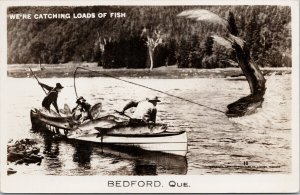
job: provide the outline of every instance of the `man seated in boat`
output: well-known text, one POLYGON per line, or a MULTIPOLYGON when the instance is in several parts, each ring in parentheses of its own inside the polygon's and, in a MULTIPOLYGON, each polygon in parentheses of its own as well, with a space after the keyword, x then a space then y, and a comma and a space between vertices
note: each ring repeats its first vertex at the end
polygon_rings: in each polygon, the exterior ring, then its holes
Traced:
POLYGON ((50 107, 52 103, 54 107, 55 108, 58 115, 60 115, 59 110, 57 104, 58 94, 63 88, 63 87, 60 83, 56 83, 56 86, 54 87, 49 86, 40 82, 39 81, 39 85, 45 89, 49 91, 48 92, 46 96, 43 100, 42 103, 42 107, 46 109, 51 114, 50 107))
POLYGON ((72 109, 72 113, 73 119, 80 122, 81 123, 87 120, 92 118, 90 112, 91 105, 88 103, 86 101, 81 95, 77 100, 76 103, 77 104, 75 108, 72 109))
POLYGON ((156 115, 157 111, 156 106, 159 101, 160 103, 160 101, 157 96, 152 96, 154 97, 147 98, 146 100, 138 102, 139 101, 131 101, 126 105, 120 113, 123 114, 128 109, 134 107, 136 107, 136 109, 131 119, 131 122, 136 123, 155 123, 156 121, 156 115))

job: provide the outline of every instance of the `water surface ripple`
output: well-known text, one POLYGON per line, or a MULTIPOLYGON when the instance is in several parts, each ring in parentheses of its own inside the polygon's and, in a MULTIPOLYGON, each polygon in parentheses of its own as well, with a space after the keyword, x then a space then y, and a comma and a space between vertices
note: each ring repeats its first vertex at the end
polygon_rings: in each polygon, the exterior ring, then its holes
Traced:
MULTIPOLYGON (((264 173, 287 173, 291 171, 291 75, 267 77, 267 90, 262 108, 256 113, 250 116, 232 119, 228 119, 224 114, 146 89, 108 78, 80 78, 76 79, 78 94, 83 96, 92 104, 102 101, 104 113, 112 113, 114 109, 121 109, 130 99, 142 100, 151 95, 158 95, 162 101, 158 106, 157 122, 168 123, 170 130, 184 130, 188 132, 188 153, 186 158, 169 155, 149 153, 138 154, 109 147, 102 147, 81 143, 72 143, 68 141, 59 141, 53 140, 46 136, 30 131, 31 125, 29 114, 30 109, 41 105, 44 93, 33 78, 8 78, 10 89, 7 93, 7 104, 8 108, 7 117, 7 136, 15 140, 28 137, 38 140, 45 158, 40 166, 36 165, 10 165, 21 174, 52 175, 133 175, 188 174, 192 175, 211 174, 230 174, 247 173, 251 174, 264 173)), ((169 79, 152 79, 126 78, 132 82, 135 82, 221 110, 226 111, 226 105, 250 93, 247 81, 234 81, 221 78, 169 79)), ((45 83, 54 86, 56 82, 60 82, 65 87, 59 96, 58 105, 62 108, 64 103, 68 103, 71 107, 75 106, 75 96, 72 78, 60 78, 58 79, 41 79, 45 83)))

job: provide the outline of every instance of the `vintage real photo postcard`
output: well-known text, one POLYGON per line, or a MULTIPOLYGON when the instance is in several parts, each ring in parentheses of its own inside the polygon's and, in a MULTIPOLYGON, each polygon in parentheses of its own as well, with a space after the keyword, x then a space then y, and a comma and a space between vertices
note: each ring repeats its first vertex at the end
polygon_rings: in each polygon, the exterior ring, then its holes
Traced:
POLYGON ((83 1, 1 1, 1 67, 0 87, 1 163, 1 192, 14 193, 165 193, 252 193, 282 193, 299 191, 299 0, 253 1, 220 0, 216 1, 83 1))

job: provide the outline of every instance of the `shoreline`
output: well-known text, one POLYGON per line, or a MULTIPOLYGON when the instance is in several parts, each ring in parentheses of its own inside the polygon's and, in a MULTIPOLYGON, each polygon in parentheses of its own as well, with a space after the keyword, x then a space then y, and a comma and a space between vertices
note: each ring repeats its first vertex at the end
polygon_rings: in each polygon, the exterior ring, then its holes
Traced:
MULTIPOLYGON (((175 66, 163 67, 156 68, 151 71, 148 69, 104 69, 101 67, 86 65, 81 65, 81 66, 97 72, 97 73, 84 70, 77 70, 76 77, 108 77, 100 74, 102 73, 117 77, 141 78, 172 79, 197 78, 242 78, 244 77, 240 68, 224 68, 210 69, 176 68, 175 66)), ((63 68, 55 66, 47 66, 42 70, 41 71, 37 65, 30 65, 30 66, 38 78, 66 78, 74 76, 74 71, 77 66, 71 65, 63 68)), ((18 78, 27 78, 32 76, 32 75, 29 69, 29 65, 25 66, 8 65, 7 72, 7 77, 18 78)), ((277 75, 287 74, 291 74, 292 68, 288 67, 278 68, 274 68, 261 68, 261 70, 265 76, 270 75, 274 73, 277 75)))

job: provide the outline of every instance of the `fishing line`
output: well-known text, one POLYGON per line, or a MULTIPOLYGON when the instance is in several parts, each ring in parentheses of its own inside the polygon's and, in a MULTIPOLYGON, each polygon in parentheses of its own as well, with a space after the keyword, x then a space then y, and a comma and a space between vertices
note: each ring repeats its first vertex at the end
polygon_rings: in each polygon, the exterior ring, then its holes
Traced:
POLYGON ((81 69, 92 72, 108 77, 112 78, 128 83, 145 88, 170 96, 187 102, 213 110, 221 113, 225 113, 224 111, 214 108, 198 103, 191 100, 186 99, 181 97, 170 94, 163 91, 159 90, 146 86, 136 83, 126 80, 120 78, 116 76, 115 76, 105 73, 93 70, 88 69, 83 67, 77 67, 74 72, 74 88, 77 99, 78 97, 78 96, 76 88, 76 81, 75 83, 76 77, 76 73, 78 69, 81 69))

